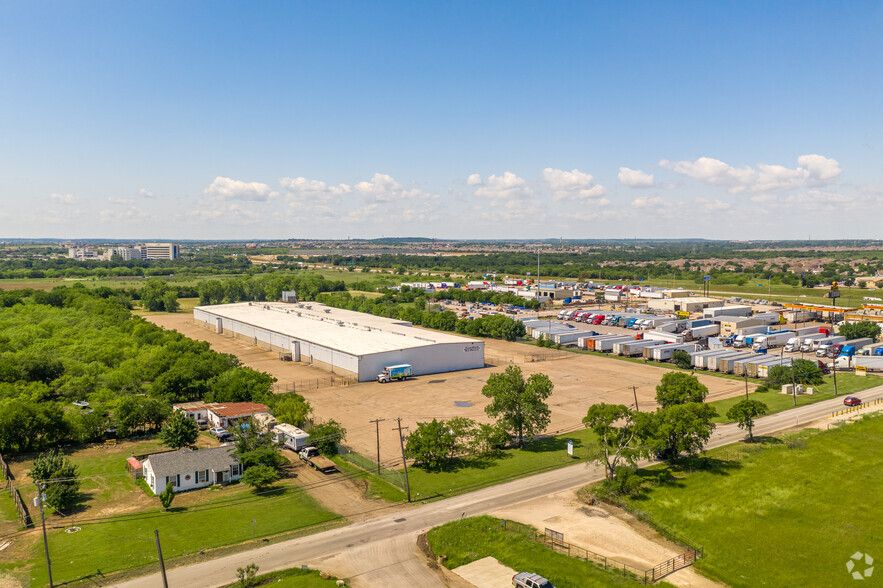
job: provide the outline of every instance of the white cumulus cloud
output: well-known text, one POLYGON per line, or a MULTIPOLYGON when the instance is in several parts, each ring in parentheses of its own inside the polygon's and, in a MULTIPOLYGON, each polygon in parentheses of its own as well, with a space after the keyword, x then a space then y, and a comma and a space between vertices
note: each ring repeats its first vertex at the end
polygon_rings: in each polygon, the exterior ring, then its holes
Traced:
POLYGON ((301 197, 325 200, 329 200, 352 193, 352 189, 349 185, 342 183, 335 185, 328 185, 324 181, 316 180, 312 180, 302 177, 293 178, 287 177, 279 178, 279 184, 292 195, 299 198, 301 197))
POLYGON ((606 190, 601 184, 596 184, 593 176, 576 169, 568 171, 546 167, 543 171, 543 179, 551 190, 556 200, 571 199, 592 199, 599 198, 606 194, 606 190))
POLYGON ((641 170, 635 170, 625 167, 619 167, 618 179, 623 185, 634 188, 641 188, 652 187, 654 184, 654 175, 645 173, 641 170))
POLYGON ((694 161, 679 161, 661 160, 658 164, 662 167, 710 185, 726 187, 730 193, 751 192, 786 191, 801 188, 827 185, 837 178, 842 171, 839 164, 836 160, 819 155, 803 155, 798 158, 798 166, 793 169, 779 165, 759 164, 754 168, 748 166, 736 168, 716 159, 705 157, 701 157, 694 161))
POLYGON ((140 188, 138 192, 138 196, 148 199, 152 199, 156 198, 156 194, 150 191, 145 188, 140 188))
POLYGON ((218 175, 209 187, 204 190, 204 195, 220 200, 262 201, 266 201, 271 199, 278 195, 267 184, 258 182, 247 182, 219 176, 218 175))
POLYGON ((467 186, 474 186, 481 185, 483 182, 481 175, 477 173, 472 173, 474 174, 469 175, 467 179, 467 186))
POLYGON ((494 175, 489 176, 482 186, 474 191, 477 196, 486 197, 492 200, 502 200, 516 198, 522 198, 528 196, 533 195, 533 191, 524 179, 511 172, 507 171, 500 176, 494 175))
POLYGON ((78 203, 78 199, 73 195, 69 193, 65 194, 54 193, 50 195, 50 200, 53 202, 66 205, 74 205, 78 203))

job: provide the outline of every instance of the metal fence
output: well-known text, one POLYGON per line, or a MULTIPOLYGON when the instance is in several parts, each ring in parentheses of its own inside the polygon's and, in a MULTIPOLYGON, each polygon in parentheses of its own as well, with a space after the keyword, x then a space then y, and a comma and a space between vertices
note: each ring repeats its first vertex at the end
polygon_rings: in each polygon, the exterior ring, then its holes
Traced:
POLYGON ((343 459, 397 487, 403 490, 405 489, 404 473, 394 470, 390 470, 378 465, 375 461, 362 455, 343 445, 338 445, 339 453, 343 459))
POLYGON ((303 379, 290 382, 278 382, 273 386, 274 392, 278 393, 289 392, 298 392, 333 387, 348 386, 357 383, 357 378, 353 376, 329 375, 331 376, 303 379))
POLYGON ((504 354, 500 354, 485 352, 485 362, 489 365, 497 365, 520 364, 554 360, 566 359, 575 357, 575 354, 565 351, 550 349, 545 349, 536 351, 527 351, 522 353, 504 354))
POLYGON ((675 571, 691 565, 697 559, 697 552, 692 549, 686 551, 649 569, 642 569, 606 556, 591 551, 565 541, 562 533, 546 528, 542 535, 537 534, 537 539, 547 547, 556 551, 581 560, 593 563, 607 570, 619 571, 624 576, 629 575, 646 584, 654 582, 675 571))
POLYGON ((23 526, 27 528, 33 525, 32 520, 25 504, 18 490, 14 486, 13 482, 14 478, 10 469, 0 454, 0 470, 2 470, 5 481, 4 486, 10 493, 16 506, 19 518, 23 526))

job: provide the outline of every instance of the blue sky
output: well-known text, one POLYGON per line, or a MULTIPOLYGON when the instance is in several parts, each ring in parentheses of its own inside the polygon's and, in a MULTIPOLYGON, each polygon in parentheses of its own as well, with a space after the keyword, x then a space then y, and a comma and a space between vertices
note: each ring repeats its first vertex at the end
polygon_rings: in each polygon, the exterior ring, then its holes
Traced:
POLYGON ((621 3, 557 2, 258 2, 20 2, 0 4, 0 237, 331 238, 417 235, 443 238, 622 237, 821 238, 879 237, 883 190, 883 75, 883 4, 876 2, 625 2, 621 3))

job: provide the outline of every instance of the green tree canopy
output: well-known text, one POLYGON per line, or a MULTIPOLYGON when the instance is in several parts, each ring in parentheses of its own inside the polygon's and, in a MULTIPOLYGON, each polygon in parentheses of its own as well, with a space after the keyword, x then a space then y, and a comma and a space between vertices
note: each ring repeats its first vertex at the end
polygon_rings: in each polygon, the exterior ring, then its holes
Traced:
POLYGON ((178 449, 192 445, 197 440, 199 429, 195 420, 190 418, 182 411, 175 411, 158 434, 158 439, 165 445, 173 449, 178 449))
POLYGON ((598 439, 597 450, 593 452, 591 458, 605 467, 605 474, 608 481, 612 480, 617 468, 626 463, 634 466, 639 458, 648 454, 648 448, 642 443, 641 428, 635 421, 636 412, 623 405, 616 405, 604 403, 599 403, 591 406, 586 415, 582 420, 584 426, 594 432, 598 439))
POLYGON ((545 401, 550 397, 554 387, 549 377, 542 373, 532 374, 525 382, 520 367, 512 365, 506 368, 505 372, 491 375, 482 389, 482 394, 491 399, 491 403, 484 409, 487 415, 496 419, 500 428, 518 440, 519 447, 523 445, 526 438, 529 442, 537 434, 545 430, 550 420, 550 411, 545 401))
POLYGON ((80 485, 78 468, 57 449, 40 454, 34 461, 28 476, 33 480, 41 485, 46 495, 46 503, 53 508, 60 511, 64 514, 78 502, 80 485))
POLYGON ((275 482, 279 480, 279 473, 277 469, 273 467, 265 465, 255 465, 246 469, 241 479, 244 484, 254 487, 256 490, 261 491, 272 486, 275 482))
POLYGON ((337 444, 343 442, 346 437, 346 429, 335 420, 331 419, 326 421, 314 423, 307 428, 307 431, 310 435, 310 443, 316 447, 323 455, 333 455, 337 453, 337 444))
POLYGON ((272 399, 272 403, 271 412, 278 422, 290 424, 300 428, 304 428, 305 424, 309 418, 312 411, 310 404, 303 396, 295 393, 289 393, 282 395, 278 395, 272 399))
POLYGON ((680 454, 695 455, 704 449, 715 427, 712 420, 717 414, 716 410, 708 404, 696 402, 689 402, 658 409, 655 413, 643 413, 637 420, 641 424, 645 437, 645 441, 654 452, 669 460, 676 459, 680 454))
POLYGON ((849 340, 861 338, 869 338, 876 340, 882 331, 879 323, 870 321, 862 321, 855 323, 844 323, 838 327, 838 334, 845 337, 849 340))
POLYGON ((690 369, 692 366, 692 360, 690 354, 684 350, 678 349, 673 352, 671 359, 673 363, 682 369, 690 369))
POLYGON ((411 458, 429 470, 441 469, 444 465, 453 455, 457 442, 455 435, 445 422, 434 419, 430 422, 418 423, 416 429, 408 436, 405 449, 406 456, 411 458))
POLYGON ((708 388, 704 385, 694 376, 680 372, 668 372, 662 376, 660 384, 656 388, 656 401, 663 409, 674 405, 692 402, 702 403, 708 392, 708 388))
POLYGON ((736 422, 741 429, 748 431, 749 437, 749 441, 753 439, 753 428, 755 419, 766 414, 768 410, 767 405, 759 401, 751 399, 744 399, 730 408, 726 415, 728 419, 736 422))

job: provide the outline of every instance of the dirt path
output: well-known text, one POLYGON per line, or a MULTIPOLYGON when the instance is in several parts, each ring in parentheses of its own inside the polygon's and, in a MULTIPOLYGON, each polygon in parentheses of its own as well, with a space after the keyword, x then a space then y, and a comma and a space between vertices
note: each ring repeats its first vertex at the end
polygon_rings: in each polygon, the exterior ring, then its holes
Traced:
MULTIPOLYGON (((565 541, 602 555, 641 569, 649 569, 684 552, 684 548, 664 540, 649 528, 625 514, 616 515, 604 508, 589 506, 577 499, 575 490, 568 490, 495 511, 491 515, 532 525, 542 532, 546 527, 562 533, 565 541)), ((685 587, 716 587, 720 585, 698 574, 691 566, 664 577, 666 582, 685 587)))
POLYGON ((367 484, 364 480, 357 478, 348 478, 344 473, 337 471, 326 474, 318 471, 302 462, 292 450, 285 448, 281 453, 290 461, 289 475, 295 479, 298 485, 306 488, 308 493, 325 508, 343 516, 353 523, 377 516, 387 510, 402 510, 404 505, 366 497, 367 484))

